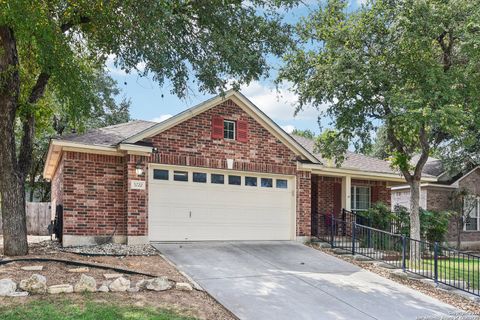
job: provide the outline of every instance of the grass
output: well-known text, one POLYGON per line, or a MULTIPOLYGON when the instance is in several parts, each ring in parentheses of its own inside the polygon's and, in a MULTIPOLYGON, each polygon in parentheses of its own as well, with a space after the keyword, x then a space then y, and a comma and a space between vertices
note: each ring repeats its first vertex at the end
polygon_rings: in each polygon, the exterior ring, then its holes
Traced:
MULTIPOLYGON (((480 288, 480 263, 478 259, 472 260, 473 259, 452 258, 448 259, 438 259, 438 275, 439 279, 448 280, 453 284, 453 281, 464 281, 469 282, 472 287, 476 289, 480 288)), ((412 269, 423 270, 433 275, 434 269, 434 259, 422 259, 420 263, 416 265, 414 264, 409 266, 409 260, 406 261, 406 265, 412 269)))
POLYGON ((31 302, 20 306, 5 308, 0 308, 0 319, 5 320, 28 320, 32 319, 39 320, 96 320, 100 319, 105 320, 194 320, 195 318, 181 316, 171 311, 163 309, 157 309, 149 307, 139 307, 123 305, 97 303, 89 301, 83 304, 77 304, 68 300, 52 301, 46 301, 45 300, 31 302))

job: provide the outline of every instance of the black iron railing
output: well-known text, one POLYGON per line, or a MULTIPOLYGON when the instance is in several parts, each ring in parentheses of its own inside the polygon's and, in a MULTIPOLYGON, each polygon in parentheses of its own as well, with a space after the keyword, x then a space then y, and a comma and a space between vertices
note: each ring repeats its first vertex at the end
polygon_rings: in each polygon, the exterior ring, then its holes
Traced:
POLYGON ((357 215, 347 211, 342 213, 339 218, 333 215, 323 215, 319 217, 318 234, 318 239, 330 244, 332 248, 339 248, 346 253, 354 255, 361 255, 393 266, 406 272, 413 273, 432 280, 437 284, 442 284, 480 296, 480 256, 455 250, 441 245, 437 242, 433 243, 414 239, 396 233, 378 229, 358 223, 357 215))

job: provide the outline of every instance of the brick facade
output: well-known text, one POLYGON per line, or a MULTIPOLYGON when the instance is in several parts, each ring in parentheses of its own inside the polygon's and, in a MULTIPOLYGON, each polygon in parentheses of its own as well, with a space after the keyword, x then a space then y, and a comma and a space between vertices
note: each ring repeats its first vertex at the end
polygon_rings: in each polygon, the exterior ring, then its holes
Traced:
POLYGON ((73 152, 66 151, 63 157, 63 195, 64 215, 63 234, 68 235, 87 236, 126 235, 125 196, 124 190, 125 186, 123 157, 116 156, 73 152))
MULTIPOLYGON (((296 235, 302 237, 311 235, 317 221, 312 222, 312 211, 328 213, 341 210, 341 178, 324 177, 313 174, 309 171, 297 171, 298 156, 289 148, 249 114, 231 100, 227 100, 150 138, 144 139, 143 143, 151 144, 156 151, 147 157, 125 153, 114 155, 106 155, 65 151, 52 181, 52 202, 64 205, 64 236, 110 237, 114 235, 123 237, 126 242, 135 237, 147 239, 148 235, 148 163, 200 167, 214 169, 227 169, 227 159, 234 159, 233 170, 240 171, 289 175, 296 178, 296 235), (247 125, 248 138, 243 141, 212 138, 212 120, 215 116, 247 125), (147 187, 143 190, 131 189, 132 180, 144 180, 147 187), (141 165, 146 173, 142 176, 137 176, 136 165, 141 165)), ((390 192, 386 187, 386 182, 365 180, 359 181, 353 179, 352 184, 368 185, 376 189, 377 201, 390 202, 390 192)))
POLYGON ((302 236, 309 236, 311 227, 311 176, 309 172, 297 172, 297 155, 287 147, 234 102, 229 100, 144 141, 151 144, 159 151, 148 157, 129 154, 122 156, 101 155, 66 151, 52 182, 52 200, 58 203, 62 202, 64 206, 64 235, 81 236, 108 236, 114 233, 118 236, 148 236, 148 163, 155 163, 223 169, 227 168, 226 159, 234 159, 234 170, 267 173, 272 173, 296 176, 297 186, 296 196, 297 218, 297 235, 302 236), (248 139, 245 143, 235 140, 211 139, 211 126, 212 116, 220 116, 230 120, 246 120, 248 127, 248 139), (146 180, 146 190, 131 190, 131 180, 146 180), (135 169, 139 162, 144 167, 145 175, 141 177, 137 176, 135 169))
POLYGON ((64 170, 64 166, 63 155, 59 161, 56 171, 52 179, 51 186, 51 216, 55 218, 56 211, 56 207, 59 205, 63 206, 64 182, 63 178, 64 170))
POLYGON ((371 202, 374 203, 381 202, 389 206, 391 205, 391 189, 387 187, 387 181, 366 180, 362 180, 352 179, 351 183, 353 187, 354 186, 369 186, 371 189, 371 202))
MULTIPOLYGON (((312 194, 311 198, 312 208, 312 234, 317 234, 318 229, 323 222, 319 218, 323 215, 329 215, 333 214, 339 216, 343 208, 342 203, 342 177, 335 177, 316 175, 312 175, 312 194)), ((383 181, 369 180, 361 180, 351 179, 351 186, 368 186, 376 189, 372 194, 371 203, 383 202, 389 206, 391 202, 391 190, 387 186, 387 182, 383 181)))
POLYGON ((128 236, 148 236, 148 218, 147 209, 148 203, 147 198, 148 196, 147 187, 143 190, 131 189, 131 184, 132 180, 148 181, 148 170, 146 170, 146 157, 135 155, 125 155, 125 180, 126 178, 125 190, 126 194, 125 205, 127 216, 127 232, 128 236), (137 162, 144 167, 144 176, 137 176, 136 172, 136 168, 137 162))
POLYGON ((263 172, 296 175, 296 156, 293 152, 248 114, 231 100, 227 100, 219 105, 185 121, 145 141, 150 142, 160 151, 152 156, 149 161, 155 163, 193 166, 220 169, 227 169, 226 158, 234 159, 234 170, 244 171, 263 172), (248 122, 248 142, 242 142, 235 140, 211 139, 211 124, 213 116, 221 116, 228 120, 243 120, 248 122))
MULTIPOLYGON (((438 186, 439 187, 434 186, 422 187, 420 203, 421 207, 427 210, 438 211, 436 212, 451 210, 452 208, 452 194, 457 190, 466 190, 470 193, 480 195, 480 169, 477 169, 461 179, 458 183, 458 188, 449 188, 438 186)), ((407 189, 395 190, 392 195, 393 204, 400 204, 408 208, 410 203, 410 191, 407 189)), ((470 243, 472 242, 480 242, 480 235, 480 231, 463 231, 463 226, 460 237, 462 242, 470 242, 465 246, 473 248, 474 244, 470 243)), ((447 235, 447 241, 454 243, 457 239, 457 222, 452 217, 447 235)), ((477 250, 480 246, 480 243, 476 246, 477 250)))

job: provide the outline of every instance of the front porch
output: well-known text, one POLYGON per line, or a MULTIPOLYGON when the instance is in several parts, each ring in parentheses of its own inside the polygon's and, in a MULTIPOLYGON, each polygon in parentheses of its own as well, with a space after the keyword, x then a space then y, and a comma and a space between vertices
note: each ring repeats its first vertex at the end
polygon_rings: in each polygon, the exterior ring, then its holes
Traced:
POLYGON ((333 214, 334 216, 339 217, 343 209, 357 211, 367 210, 374 203, 382 202, 389 206, 391 205, 391 186, 398 184, 400 181, 373 179, 369 179, 365 177, 349 175, 328 175, 312 172, 311 179, 311 210, 312 214, 311 231, 312 236, 318 234, 320 216, 333 214))

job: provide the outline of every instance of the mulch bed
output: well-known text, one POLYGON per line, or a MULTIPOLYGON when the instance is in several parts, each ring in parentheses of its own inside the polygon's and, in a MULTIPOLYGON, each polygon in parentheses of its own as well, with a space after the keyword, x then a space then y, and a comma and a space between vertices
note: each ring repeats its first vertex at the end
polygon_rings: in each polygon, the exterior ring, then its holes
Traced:
MULTIPOLYGON (((209 319, 230 320, 235 318, 232 314, 205 292, 196 290, 190 291, 172 290, 160 292, 147 291, 118 293, 111 292, 90 294, 88 298, 98 302, 106 301, 110 302, 171 309, 175 310, 185 315, 193 316, 202 319, 209 319)), ((22 258, 42 257, 49 258, 64 259, 109 265, 153 274, 166 276, 176 282, 189 282, 182 274, 159 255, 139 256, 94 256, 82 255, 69 252, 64 252, 55 248, 55 245, 42 243, 30 245, 29 255, 22 258)), ((71 273, 66 270, 77 267, 57 262, 25 262, 13 262, 0 266, 0 279, 11 278, 17 282, 30 276, 35 273, 43 275, 47 278, 47 286, 67 283, 74 284, 80 277, 82 273, 71 273), (23 266, 31 266, 33 265, 41 265, 45 268, 41 271, 26 271, 19 269, 23 266)), ((53 296, 45 295, 32 295, 27 297, 0 297, 0 305, 11 306, 28 302, 33 300, 52 299, 53 296)), ((117 272, 91 267, 86 274, 95 278, 97 282, 97 288, 105 279, 104 274, 117 272)), ((84 294, 68 294, 65 298, 81 301, 88 299, 84 294)), ((147 276, 123 274, 133 283, 141 279, 148 279, 147 276)), ((0 259, 9 257, 2 257, 0 247, 0 259)))

